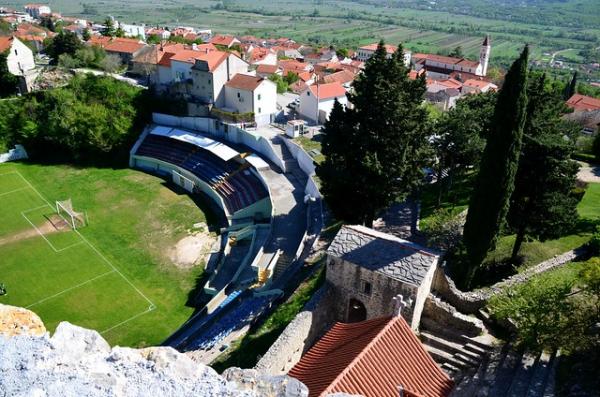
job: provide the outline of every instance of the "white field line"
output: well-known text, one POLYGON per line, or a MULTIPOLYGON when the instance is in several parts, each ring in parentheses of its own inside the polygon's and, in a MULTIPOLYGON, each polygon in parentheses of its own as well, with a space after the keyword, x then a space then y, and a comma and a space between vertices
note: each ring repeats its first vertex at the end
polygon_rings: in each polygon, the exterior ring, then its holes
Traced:
POLYGON ((55 294, 48 297, 42 299, 25 307, 28 309, 34 306, 59 296, 70 291, 81 287, 98 279, 110 274, 114 273, 114 269, 104 273, 74 286, 68 288, 55 294))
POLYGON ((11 171, 9 172, 8 172, 0 174, 0 177, 5 175, 18 174, 18 171, 11 171))
POLYGON ((40 236, 44 238, 44 239, 55 252, 58 253, 79 245, 84 244, 84 241, 80 241, 59 249, 56 248, 39 228, 32 223, 31 220, 24 214, 43 208, 47 208, 47 204, 42 206, 38 207, 21 212, 21 214, 36 230, 40 236))
POLYGON ((33 224, 25 214, 24 212, 21 212, 21 214, 25 219, 38 233, 49 245, 54 251, 54 252, 58 252, 58 251, 54 246, 39 229, 35 224, 33 224))
POLYGON ((156 309, 156 306, 152 305, 153 306, 149 306, 146 310, 131 317, 113 326, 102 331, 100 331, 100 334, 103 334, 112 330, 122 325, 152 311, 152 310, 156 309))
MULTIPOLYGON (((147 313, 155 309, 156 305, 144 294, 122 273, 101 253, 97 250, 95 246, 90 243, 79 231, 75 229, 75 234, 76 232, 87 245, 95 252, 116 272, 141 296, 147 301, 149 305, 148 309, 141 313, 123 322, 116 325, 115 327, 125 323, 126 322, 131 320, 136 317, 147 313)), ((19 172, 15 171, 40 198, 45 202, 52 208, 54 208, 40 192, 19 172)))
POLYGON ((28 187, 24 187, 22 188, 14 189, 14 190, 6 192, 0 194, 0 198, 2 196, 11 194, 17 192, 22 191, 30 188, 28 187))

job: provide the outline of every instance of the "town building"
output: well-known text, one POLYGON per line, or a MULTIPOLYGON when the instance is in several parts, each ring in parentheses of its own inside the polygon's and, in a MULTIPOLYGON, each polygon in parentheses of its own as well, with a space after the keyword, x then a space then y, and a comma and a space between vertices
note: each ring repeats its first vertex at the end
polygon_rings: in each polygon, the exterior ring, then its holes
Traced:
POLYGON ((258 126, 269 124, 274 116, 277 112, 277 89, 276 84, 269 80, 261 77, 238 73, 225 84, 225 105, 223 110, 238 113, 254 113, 254 120, 258 126))
POLYGON ((579 94, 575 94, 570 98, 568 99, 566 103, 568 107, 576 111, 593 111, 600 110, 600 99, 592 97, 579 94))
POLYGON ((51 12, 51 8, 47 5, 43 4, 28 4, 24 6, 26 13, 28 13, 32 18, 37 19, 44 15, 49 15, 53 12, 51 12))
POLYGON ((35 71, 35 64, 33 54, 30 48, 17 38, 13 36, 4 37, 0 36, 0 53, 7 52, 7 63, 8 71, 13 75, 19 77, 19 89, 23 92, 28 92, 30 89, 37 74, 35 71))
POLYGON ((227 48, 231 48, 233 46, 241 44, 241 43, 238 39, 233 36, 229 35, 217 35, 213 37, 212 37, 209 42, 214 45, 217 46, 222 46, 227 48))
POLYGON ((298 108, 298 112, 301 117, 313 123, 322 124, 328 119, 336 99, 344 106, 348 104, 346 93, 346 89, 338 82, 333 83, 319 84, 314 84, 306 87, 300 94, 300 103, 298 108))
MULTIPOLYGON (((366 62, 374 54, 378 47, 378 43, 374 43, 369 45, 363 46, 358 49, 356 53, 356 60, 363 62, 366 62)), ((398 47, 393 45, 385 44, 384 46, 387 54, 387 58, 391 58, 392 55, 397 51, 398 47)), ((409 65, 411 61, 411 53, 408 49, 404 49, 404 59, 405 65, 409 65)))
POLYGON ((478 61, 474 61, 463 58, 445 56, 433 54, 416 53, 412 55, 412 61, 414 65, 414 69, 418 71, 425 70, 429 78, 440 79, 448 78, 454 72, 462 72, 468 75, 479 76, 487 76, 488 67, 491 50, 491 42, 488 35, 486 36, 480 48, 480 56, 478 61))
POLYGON ((235 54, 218 51, 213 51, 201 55, 195 62, 191 70, 193 84, 191 92, 194 97, 206 104, 213 105, 218 108, 225 107, 225 98, 224 87, 226 83, 239 73, 248 73, 249 64, 235 54))
POLYGON ((399 316, 382 317, 355 323, 337 323, 306 352, 295 366, 287 374, 299 380, 309 388, 309 397, 317 397, 337 394, 354 395, 369 397, 447 397, 452 390, 454 383, 437 365, 403 318, 399 316))
POLYGON ((145 43, 137 39, 127 38, 114 38, 103 46, 105 50, 108 54, 115 54, 119 56, 123 64, 130 66, 132 61, 136 55, 138 55, 146 45, 145 43))
POLYGON ((361 226, 343 226, 328 249, 327 280, 333 289, 337 303, 336 314, 338 321, 353 322, 393 315, 394 301, 401 300, 407 305, 402 314, 413 330, 418 330, 425 301, 430 292, 433 277, 438 265, 439 254, 417 244, 397 237, 361 226))

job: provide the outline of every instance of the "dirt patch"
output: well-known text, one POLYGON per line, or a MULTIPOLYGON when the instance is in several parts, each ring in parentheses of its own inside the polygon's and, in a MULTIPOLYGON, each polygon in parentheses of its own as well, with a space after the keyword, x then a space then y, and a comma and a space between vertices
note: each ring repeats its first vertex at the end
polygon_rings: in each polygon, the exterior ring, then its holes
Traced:
POLYGON ((46 221, 36 229, 32 227, 32 228, 3 237, 0 237, 0 246, 40 236, 37 230, 43 234, 48 234, 60 232, 70 231, 71 229, 67 222, 57 214, 46 216, 46 221))
POLYGON ((199 231, 196 231, 178 241, 176 245, 170 249, 169 256, 170 260, 179 268, 187 269, 196 266, 204 256, 210 252, 215 239, 210 234, 207 227, 199 231))

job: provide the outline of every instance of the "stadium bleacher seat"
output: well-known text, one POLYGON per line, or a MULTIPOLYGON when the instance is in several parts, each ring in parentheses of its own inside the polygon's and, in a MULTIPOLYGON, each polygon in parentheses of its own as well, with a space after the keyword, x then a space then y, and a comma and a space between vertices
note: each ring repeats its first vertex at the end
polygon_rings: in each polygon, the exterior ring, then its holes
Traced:
POLYGON ((232 160, 227 162, 208 151, 189 143, 158 135, 148 134, 136 151, 136 155, 149 157, 164 161, 182 168, 190 172, 211 186, 222 198, 228 211, 232 214, 268 196, 268 192, 257 177, 251 172, 240 169, 241 165, 232 160))

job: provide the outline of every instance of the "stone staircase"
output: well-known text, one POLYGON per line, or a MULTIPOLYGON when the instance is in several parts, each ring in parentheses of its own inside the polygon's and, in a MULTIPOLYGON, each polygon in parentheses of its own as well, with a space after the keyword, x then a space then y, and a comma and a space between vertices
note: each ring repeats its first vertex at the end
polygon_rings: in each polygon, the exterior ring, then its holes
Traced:
POLYGON ((432 357, 449 376, 456 381, 459 381, 465 373, 473 372, 486 360, 488 355, 494 349, 491 345, 466 336, 448 331, 438 329, 436 330, 421 330, 420 335, 421 341, 426 349, 432 357))
POLYGON ((292 258, 291 258, 287 255, 283 253, 282 253, 278 259, 273 272, 273 279, 276 280, 280 277, 279 276, 283 274, 292 262, 292 258))
POLYGON ((455 397, 550 397, 555 396, 554 387, 554 377, 559 355, 545 352, 535 353, 515 349, 510 343, 494 348, 481 364, 476 371, 466 374, 460 379, 450 396, 455 397))

